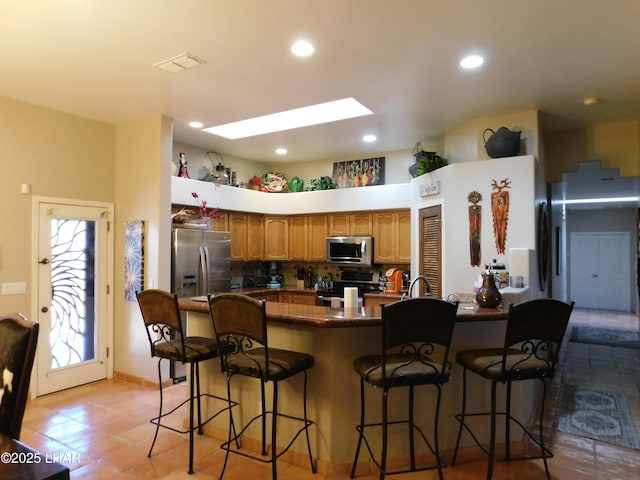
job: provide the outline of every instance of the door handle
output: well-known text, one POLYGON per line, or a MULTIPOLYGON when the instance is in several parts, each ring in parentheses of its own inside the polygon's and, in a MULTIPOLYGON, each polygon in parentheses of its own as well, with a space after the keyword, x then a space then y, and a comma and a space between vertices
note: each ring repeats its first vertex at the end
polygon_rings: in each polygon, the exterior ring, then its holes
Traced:
POLYGON ((49 263, 49 259, 47 258, 42 258, 38 263, 45 265, 49 263))
POLYGON ((41 310, 42 313, 47 313, 48 311, 48 307, 42 307, 41 310))

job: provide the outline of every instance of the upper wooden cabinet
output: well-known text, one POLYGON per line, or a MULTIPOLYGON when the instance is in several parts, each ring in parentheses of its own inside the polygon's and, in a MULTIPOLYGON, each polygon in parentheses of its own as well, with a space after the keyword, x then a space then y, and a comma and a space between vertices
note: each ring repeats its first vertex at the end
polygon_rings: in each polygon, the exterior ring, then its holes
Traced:
POLYGON ((264 240, 265 244, 264 255, 264 260, 279 261, 285 261, 289 259, 289 217, 285 216, 276 216, 266 215, 264 223, 264 240))
POLYGON ((312 261, 326 261, 326 238, 328 235, 328 225, 329 221, 327 215, 309 215, 307 221, 307 260, 312 261))
POLYGON ((231 234, 231 261, 250 261, 263 260, 264 254, 264 221, 262 215, 258 215, 239 213, 228 213, 228 228, 231 234))
POLYGON ((373 229, 372 214, 363 212, 356 212, 358 213, 331 214, 329 218, 329 236, 368 236, 373 235, 373 229))
POLYGON ((309 236, 308 227, 308 217, 303 215, 289 217, 289 261, 304 261, 308 260, 308 242, 307 240, 309 236))
POLYGON ((259 214, 252 214, 247 216, 247 260, 252 261, 256 261, 263 260, 264 258, 266 246, 265 245, 265 224, 264 217, 259 214))
POLYGON ((383 211, 375 213, 373 222, 374 248, 374 259, 376 263, 410 263, 411 259, 410 234, 410 210, 402 210, 400 211, 383 211))

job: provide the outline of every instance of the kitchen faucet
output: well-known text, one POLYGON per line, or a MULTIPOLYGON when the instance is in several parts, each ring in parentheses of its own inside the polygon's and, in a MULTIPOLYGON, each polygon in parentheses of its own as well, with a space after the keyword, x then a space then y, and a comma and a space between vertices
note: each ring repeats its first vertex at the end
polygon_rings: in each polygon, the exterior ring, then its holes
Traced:
POLYGON ((407 296, 411 298, 414 285, 420 281, 423 281, 425 284, 427 296, 432 296, 433 294, 430 284, 426 276, 422 275, 419 275, 412 281, 406 293, 402 295, 401 299, 403 299, 407 296))

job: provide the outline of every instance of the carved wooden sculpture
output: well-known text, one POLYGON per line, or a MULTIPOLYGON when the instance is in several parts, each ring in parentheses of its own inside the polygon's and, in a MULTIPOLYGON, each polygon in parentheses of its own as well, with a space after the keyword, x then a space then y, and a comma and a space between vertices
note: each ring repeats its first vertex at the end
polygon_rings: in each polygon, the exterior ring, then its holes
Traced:
POLYGON ((507 232, 509 204, 509 194, 506 189, 510 188, 510 181, 506 177, 498 184, 494 178, 492 185, 494 191, 491 195, 492 211, 493 216, 494 236, 498 254, 504 254, 507 232))
POLYGON ((483 199, 480 193, 476 191, 472 191, 468 196, 468 201, 473 204, 468 207, 469 223, 470 260, 471 266, 481 266, 481 245, 480 241, 481 237, 481 206, 477 204, 483 199))

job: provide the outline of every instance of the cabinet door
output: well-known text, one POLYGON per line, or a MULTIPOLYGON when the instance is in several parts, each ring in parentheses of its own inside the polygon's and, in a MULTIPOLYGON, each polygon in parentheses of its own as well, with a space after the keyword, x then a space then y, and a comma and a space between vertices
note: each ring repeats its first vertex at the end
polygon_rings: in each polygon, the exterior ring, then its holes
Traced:
MULTIPOLYGON (((249 261, 264 260, 264 220, 262 215, 247 215, 247 222, 246 259, 249 261)), ((232 238, 232 246, 233 244, 233 236, 232 238)))
POLYGON ((229 216, 229 229, 231 236, 231 261, 246 260, 247 246, 247 218, 246 214, 232 213, 229 216))
POLYGON ((278 298, 278 302, 283 303, 294 303, 293 300, 293 295, 289 293, 279 293, 278 298))
POLYGON ((294 293, 292 297, 291 303, 297 304, 310 305, 316 305, 316 293, 294 293))
POLYGON ((309 215, 307 223, 308 253, 308 260, 313 261, 326 261, 326 238, 328 235, 328 217, 325 215, 309 215))
POLYGON ((211 218, 211 231, 229 231, 228 213, 222 212, 218 212, 215 217, 211 218))
POLYGON ((397 239, 395 252, 396 254, 396 261, 399 263, 411 263, 411 216, 410 209, 406 211, 401 211, 397 213, 397 239))
POLYGON ((358 213, 350 215, 350 231, 349 235, 358 236, 369 236, 373 234, 372 219, 372 215, 369 213, 358 213))
POLYGON ((289 218, 289 261, 304 261, 308 259, 308 252, 307 248, 308 244, 307 240, 308 232, 308 220, 307 216, 293 216, 289 218))
POLYGON ((379 212, 375 214, 374 223, 374 261, 377 263, 392 263, 396 261, 396 221, 397 217, 396 212, 379 212))
POLYGON ((288 217, 282 216, 265 216, 264 236, 265 244, 265 260, 288 260, 288 240, 289 236, 288 217))
POLYGON ((350 218, 349 214, 332 214, 329 218, 329 236, 345 236, 349 235, 350 218))

